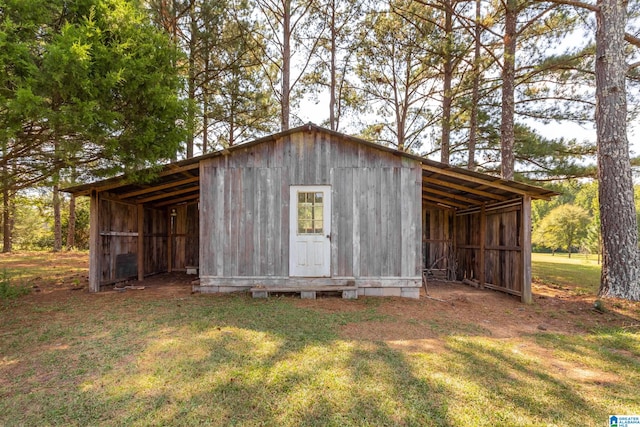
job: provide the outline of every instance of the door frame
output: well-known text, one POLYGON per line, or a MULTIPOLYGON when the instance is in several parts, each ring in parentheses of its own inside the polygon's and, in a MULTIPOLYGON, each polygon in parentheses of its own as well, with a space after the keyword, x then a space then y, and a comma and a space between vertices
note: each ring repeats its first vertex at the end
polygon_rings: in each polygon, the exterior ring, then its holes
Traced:
POLYGON ((331 277, 331 215, 332 189, 330 185, 290 185, 289 230, 289 277, 331 277), (322 270, 320 274, 311 274, 303 272, 301 267, 298 266, 298 262, 296 246, 298 239, 298 192, 323 192, 323 232, 320 234, 310 234, 308 238, 316 243, 322 243, 321 255, 323 259, 322 270))

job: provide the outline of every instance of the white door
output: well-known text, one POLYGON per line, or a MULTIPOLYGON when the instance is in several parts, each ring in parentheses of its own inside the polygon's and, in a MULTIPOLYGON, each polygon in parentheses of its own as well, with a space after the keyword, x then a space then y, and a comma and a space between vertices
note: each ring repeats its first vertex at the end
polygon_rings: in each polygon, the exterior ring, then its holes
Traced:
POLYGON ((331 186, 290 186, 290 253, 289 268, 290 276, 315 277, 330 277, 331 199, 331 186))

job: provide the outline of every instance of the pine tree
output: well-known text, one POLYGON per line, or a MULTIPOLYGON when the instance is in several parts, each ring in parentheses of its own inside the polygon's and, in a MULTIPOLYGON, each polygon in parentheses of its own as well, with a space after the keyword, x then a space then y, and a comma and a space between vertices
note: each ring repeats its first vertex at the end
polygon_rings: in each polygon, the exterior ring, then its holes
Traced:
MULTIPOLYGON (((1 190, 7 205, 11 206, 11 199, 19 190, 34 186, 65 172, 71 165, 95 176, 127 170, 133 172, 174 155, 183 137, 183 130, 175 125, 185 109, 177 97, 179 81, 173 67, 176 53, 166 36, 151 26, 146 16, 131 3, 120 0, 96 0, 81 2, 31 0, 27 1, 5 1, 0 8, 0 38, 3 44, 0 55, 0 78, 4 83, 0 96, 0 145, 3 149, 1 190)), ((10 217, 4 224, 10 226, 10 217)))
POLYGON ((431 41, 430 34, 434 31, 432 20, 426 18, 423 14, 429 14, 430 10, 416 3, 401 0, 392 3, 390 10, 373 11, 367 15, 361 38, 363 39, 358 55, 358 63, 357 74, 362 83, 363 99, 375 112, 379 120, 365 130, 364 135, 385 144, 392 145, 403 151, 419 149, 425 139, 425 132, 438 121, 438 115, 429 111, 429 103, 435 99, 436 92, 432 84, 437 75, 434 57, 430 56, 425 48, 431 41), (400 10, 414 17, 414 25, 407 25, 405 19, 395 10, 400 10))

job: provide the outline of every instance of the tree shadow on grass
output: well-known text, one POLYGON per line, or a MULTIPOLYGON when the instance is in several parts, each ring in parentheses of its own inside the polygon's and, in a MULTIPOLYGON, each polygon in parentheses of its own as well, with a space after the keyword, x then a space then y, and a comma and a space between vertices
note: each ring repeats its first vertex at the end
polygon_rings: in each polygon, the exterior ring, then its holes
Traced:
MULTIPOLYGON (((254 300, 244 296, 197 297, 155 301, 124 301, 89 313, 74 331, 53 318, 42 335, 42 349, 60 342, 70 344, 29 356, 34 373, 25 370, 23 380, 31 381, 46 371, 56 374, 39 388, 33 385, 20 397, 13 385, 3 387, 0 420, 10 424, 124 425, 412 425, 493 425, 572 424, 585 419, 599 419, 607 409, 587 401, 573 388, 573 384, 548 371, 546 365, 513 352, 513 348, 474 329, 468 336, 457 336, 452 328, 435 328, 445 345, 439 352, 406 352, 391 347, 386 341, 344 339, 338 334, 342 325, 386 320, 374 308, 351 312, 324 313, 296 307, 289 299, 254 300), (27 412, 18 409, 32 403, 27 412)), ((585 343, 575 342, 573 351, 580 351, 585 343)), ((18 353, 10 353, 7 360, 20 357, 18 353)), ((554 341, 540 344, 554 346, 554 341)))
POLYGON ((297 308, 287 300, 259 302, 237 297, 224 299, 226 303, 192 307, 189 314, 180 318, 182 325, 166 319, 157 319, 162 325, 156 337, 149 337, 134 366, 121 367, 97 376, 93 382, 103 386, 86 389, 82 400, 95 402, 96 407, 111 407, 107 424, 240 425, 447 425, 440 407, 432 401, 429 383, 411 376, 411 370, 400 353, 380 344, 353 343, 339 339, 336 330, 345 320, 343 314, 322 314, 297 308))
MULTIPOLYGON (((514 346, 500 342, 492 342, 481 338, 465 337, 456 337, 449 340, 446 347, 448 351, 442 360, 448 367, 447 395, 451 398, 450 404, 457 400, 479 405, 490 402, 485 410, 476 411, 475 417, 489 417, 503 425, 589 425, 589 420, 597 420, 602 414, 603 408, 594 407, 593 402, 586 401, 567 379, 563 379, 555 372, 549 372, 549 367, 529 356, 521 353, 514 346)), ((469 415, 457 409, 455 417, 463 419, 469 415)), ((474 423, 480 424, 481 419, 473 418, 474 423)))

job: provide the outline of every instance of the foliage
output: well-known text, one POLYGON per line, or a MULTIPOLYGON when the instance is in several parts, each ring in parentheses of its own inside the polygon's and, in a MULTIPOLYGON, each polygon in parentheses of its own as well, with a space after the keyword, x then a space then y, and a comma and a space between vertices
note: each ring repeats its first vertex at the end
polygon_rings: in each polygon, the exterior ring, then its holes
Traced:
POLYGON ((371 11, 367 16, 359 36, 362 40, 358 54, 357 74, 362 83, 363 98, 369 109, 375 113, 377 122, 368 126, 363 132, 365 136, 373 137, 379 142, 397 147, 401 151, 411 150, 418 151, 423 144, 428 129, 438 120, 430 110, 429 102, 434 95, 432 87, 429 83, 435 78, 435 59, 428 54, 426 47, 431 43, 434 26, 426 16, 431 13, 430 9, 421 6, 413 2, 399 0, 392 2, 388 9, 371 11), (410 7, 415 20, 412 25, 407 25, 402 16, 395 12, 396 7, 406 12, 410 7))
POLYGON ((121 0, 90 0, 78 2, 32 0, 27 2, 3 0, 1 10, 0 39, 4 52, 0 57, 0 77, 5 83, 0 94, 0 121, 3 158, 1 166, 7 166, 11 176, 2 179, 2 187, 10 186, 12 191, 38 183, 72 165, 86 177, 126 170, 133 171, 173 157, 184 134, 177 123, 184 111, 182 102, 176 97, 180 82, 173 66, 178 55, 166 36, 154 29, 134 3, 121 0))
POLYGON ((87 180, 127 171, 131 179, 148 179, 153 173, 153 166, 175 157, 185 133, 179 123, 185 112, 185 103, 177 98, 181 83, 175 67, 180 55, 167 36, 153 27, 137 2, 122 0, 87 0, 79 2, 32 0, 26 1, 0 0, 0 147, 0 192, 4 202, 3 229, 6 251, 12 230, 13 199, 22 190, 48 184, 56 189, 66 181, 87 180))
POLYGON ((362 39, 356 36, 363 22, 364 11, 368 8, 366 3, 358 0, 332 0, 325 2, 319 2, 312 10, 313 17, 319 26, 327 26, 326 31, 321 34, 309 73, 303 77, 304 89, 314 95, 328 91, 329 97, 328 119, 322 123, 332 130, 338 131, 342 121, 348 117, 350 113, 356 113, 362 109, 363 101, 356 87, 355 70, 355 57, 362 39))
POLYGON ((289 129, 292 118, 299 123, 299 119, 292 115, 291 107, 297 105, 299 101, 297 94, 302 92, 301 83, 305 75, 310 69, 311 61, 316 52, 326 27, 326 22, 314 20, 315 16, 311 11, 316 7, 316 0, 255 0, 256 10, 260 17, 260 21, 267 31, 262 32, 264 60, 263 67, 274 97, 278 101, 280 108, 280 131, 289 129))
MULTIPOLYGON (((53 247, 54 233, 54 222, 53 207, 51 201, 51 191, 45 188, 33 190, 26 195, 19 193, 15 198, 15 209, 13 219, 14 235, 13 242, 15 250, 49 250, 53 247)), ((76 202, 75 249, 86 250, 89 246, 89 199, 80 197, 76 202)), ((68 229, 69 216, 67 200, 63 197, 62 204, 62 232, 65 237, 68 229)), ((0 237, 3 231, 0 230, 0 237)))
POLYGON ((539 181, 591 177, 595 177, 596 171, 594 166, 587 162, 595 156, 595 146, 590 143, 580 143, 575 140, 565 140, 564 138, 550 139, 538 135, 535 130, 530 127, 522 125, 517 125, 515 131, 515 149, 516 163, 520 166, 517 175, 520 181, 539 181))
MULTIPOLYGON (((539 251, 551 250, 550 246, 545 246, 542 236, 542 222, 553 210, 565 205, 576 205, 588 213, 588 221, 581 234, 582 238, 580 246, 575 243, 574 247, 579 247, 582 251, 593 254, 601 253, 600 216, 598 197, 598 181, 588 181, 568 180, 564 182, 544 184, 547 188, 562 193, 550 201, 537 200, 532 203, 532 221, 534 230, 533 239, 534 250, 539 251)), ((640 224, 640 185, 635 185, 634 190, 635 196, 636 214, 640 224)))
POLYGON ((586 225, 588 224, 589 220, 588 212, 578 206, 567 204, 553 209, 540 223, 533 238, 534 242, 548 247, 553 250, 558 249, 566 249, 569 253, 570 258, 573 247, 580 245, 587 233, 586 225))
POLYGON ((184 52, 186 59, 176 67, 187 83, 183 95, 191 103, 185 123, 189 132, 186 141, 186 156, 191 157, 196 153, 195 149, 199 146, 202 153, 247 140, 252 137, 260 136, 273 130, 275 126, 277 110, 268 85, 264 68, 265 56, 261 28, 252 9, 253 3, 245 0, 220 0, 215 2, 200 0, 184 1, 148 0, 150 14, 156 26, 166 32, 176 45, 184 52))
POLYGON ((204 113, 211 122, 217 147, 226 147, 273 131, 276 127, 277 109, 270 89, 266 81, 262 66, 264 43, 259 24, 251 19, 251 11, 246 3, 236 9, 233 15, 225 11, 218 23, 218 28, 207 28, 219 37, 207 46, 209 67, 204 87, 209 96, 207 100, 209 107, 204 113))

